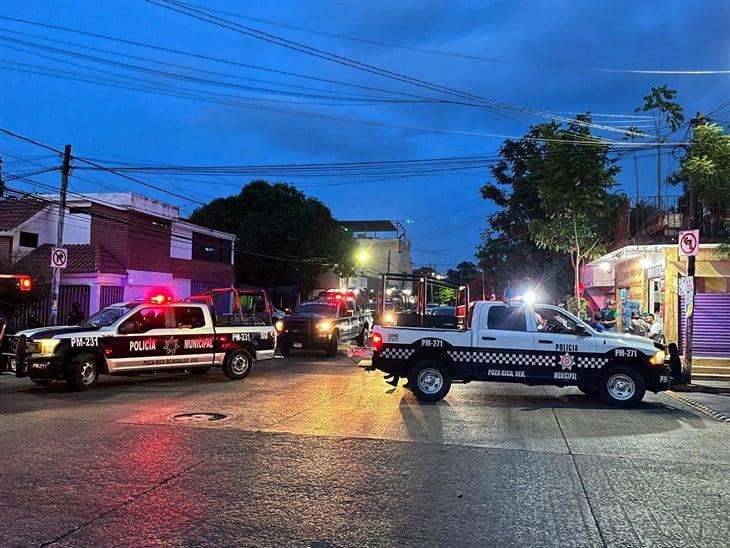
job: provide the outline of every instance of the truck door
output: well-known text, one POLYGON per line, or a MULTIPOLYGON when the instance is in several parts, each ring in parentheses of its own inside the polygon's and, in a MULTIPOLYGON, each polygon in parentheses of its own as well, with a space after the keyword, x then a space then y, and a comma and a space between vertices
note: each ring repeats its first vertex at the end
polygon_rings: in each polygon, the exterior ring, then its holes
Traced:
POLYGON ((486 319, 483 314, 479 320, 481 325, 477 326, 472 325, 472 330, 477 332, 477 345, 480 350, 475 361, 475 377, 480 379, 501 380, 517 380, 524 379, 533 349, 532 334, 528 331, 526 314, 523 306, 516 306, 512 307, 497 305, 493 305, 488 308, 486 319))
POLYGON ((170 356, 175 354, 178 344, 174 336, 172 313, 169 307, 150 305, 141 308, 130 317, 122 322, 117 329, 117 334, 109 343, 110 353, 106 359, 110 370, 143 369, 147 368, 152 369, 165 365, 170 356))
POLYGON ((583 367, 590 367, 597 348, 596 339, 578 323, 566 314, 555 308, 535 306, 534 310, 534 329, 533 333, 535 349, 538 355, 549 356, 553 357, 550 367, 541 367, 539 373, 542 378, 551 380, 576 381, 579 369, 583 367))
POLYGON ((174 314, 175 330, 175 336, 179 343, 179 348, 176 355, 181 363, 212 365, 214 360, 214 336, 212 324, 206 318, 203 306, 197 305, 175 305, 172 309, 174 314))

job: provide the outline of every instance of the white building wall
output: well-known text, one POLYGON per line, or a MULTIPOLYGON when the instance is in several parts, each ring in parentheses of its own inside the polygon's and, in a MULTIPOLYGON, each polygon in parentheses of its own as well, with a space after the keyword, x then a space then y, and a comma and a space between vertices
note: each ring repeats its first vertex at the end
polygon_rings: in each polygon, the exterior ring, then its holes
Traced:
POLYGON ((178 222, 172 222, 172 228, 170 257, 190 260, 192 257, 192 237, 193 231, 190 225, 178 222))
MULTIPOLYGON (((56 208, 50 207, 39 213, 14 231, 13 248, 13 253, 21 256, 31 252, 35 248, 19 246, 20 232, 26 232, 38 234, 38 246, 49 243, 56 245, 58 212, 56 208)), ((76 244, 86 244, 90 243, 91 216, 87 214, 69 214, 67 210, 64 222, 64 228, 63 243, 67 245, 76 244)))

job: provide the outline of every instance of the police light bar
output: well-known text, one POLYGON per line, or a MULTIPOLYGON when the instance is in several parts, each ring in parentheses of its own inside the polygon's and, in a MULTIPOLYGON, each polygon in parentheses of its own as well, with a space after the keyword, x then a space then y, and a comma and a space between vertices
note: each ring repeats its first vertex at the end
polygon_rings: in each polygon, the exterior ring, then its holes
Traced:
POLYGON ((172 296, 168 295, 161 294, 157 294, 149 297, 146 301, 156 304, 164 304, 172 302, 173 300, 172 296))

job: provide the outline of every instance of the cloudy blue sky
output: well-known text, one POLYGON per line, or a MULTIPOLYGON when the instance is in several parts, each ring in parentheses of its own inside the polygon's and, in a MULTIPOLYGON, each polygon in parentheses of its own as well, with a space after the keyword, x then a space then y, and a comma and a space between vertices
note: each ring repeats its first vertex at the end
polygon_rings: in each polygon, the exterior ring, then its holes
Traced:
MULTIPOLYGON (((587 111, 620 116, 601 119, 615 126, 630 126, 634 109, 652 86, 666 83, 677 89, 687 113, 716 111, 725 124, 730 117, 730 75, 635 74, 622 70, 730 70, 730 4, 726 1, 527 1, 373 0, 356 2, 195 0, 209 14, 356 61, 480 97, 481 104, 313 56, 182 15, 140 0, 3 0, 2 15, 114 37, 227 61, 223 62, 147 48, 0 18, 0 126, 57 146, 72 143, 75 154, 111 163, 134 162, 150 165, 245 165, 356 162, 495 155, 504 136, 518 136, 543 118, 520 109, 569 113, 587 111), (521 108, 495 111, 482 107, 486 99, 521 108), (133 64, 149 70, 130 69, 117 63, 133 64)), ((339 219, 390 218, 406 224, 417 264, 434 263, 443 269, 473 255, 490 208, 479 198, 478 189, 490 176, 487 168, 436 172, 419 167, 405 176, 380 168, 358 176, 267 172, 269 180, 286 180, 325 202, 339 219)), ((165 195, 115 176, 75 171, 71 188, 77 192, 127 188, 178 204, 187 214, 201 201, 230 194, 252 177, 198 175, 172 179, 149 173, 137 177, 173 190, 191 200, 165 195)), ((2 136, 0 146, 6 173, 24 173, 55 160, 47 153, 2 136)), ((656 158, 644 153, 639 162, 641 195, 656 193, 656 158)), ((633 158, 629 158, 619 182, 634 194, 633 158)), ((56 185, 56 174, 34 175, 33 180, 56 185)), ((616 132, 602 132, 605 139, 621 138, 616 132)), ((20 188, 33 189, 32 183, 13 183, 20 188)))

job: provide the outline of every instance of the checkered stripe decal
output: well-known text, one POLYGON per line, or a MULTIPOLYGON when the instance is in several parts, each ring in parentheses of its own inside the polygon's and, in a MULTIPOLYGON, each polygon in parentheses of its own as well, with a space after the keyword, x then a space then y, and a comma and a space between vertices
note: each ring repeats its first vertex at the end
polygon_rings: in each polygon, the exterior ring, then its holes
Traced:
POLYGON ((517 352, 513 353, 480 352, 478 351, 447 351, 448 355, 456 362, 464 362, 487 363, 497 365, 543 366, 554 366, 556 363, 556 356, 544 354, 522 353, 517 352))
POLYGON ((581 357, 579 356, 576 360, 576 366, 583 368, 590 368, 592 369, 597 368, 601 368, 608 364, 609 359, 602 357, 581 357))
POLYGON ((401 360, 407 360, 412 356, 416 349, 410 348, 385 348, 380 354, 380 358, 386 359, 401 360))
MULTIPOLYGON (((555 367, 559 365, 560 354, 534 353, 521 353, 473 351, 452 350, 446 353, 457 363, 481 363, 495 365, 508 365, 525 366, 548 367, 555 367)), ((596 356, 577 356, 575 359, 575 367, 589 369, 599 369, 607 365, 609 361, 608 358, 596 356)))

